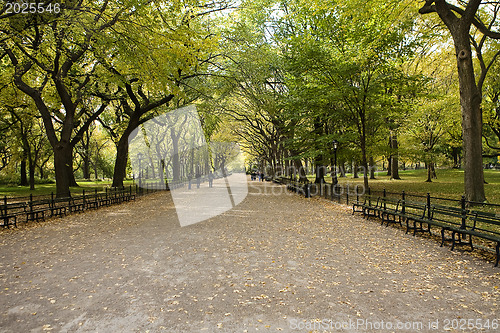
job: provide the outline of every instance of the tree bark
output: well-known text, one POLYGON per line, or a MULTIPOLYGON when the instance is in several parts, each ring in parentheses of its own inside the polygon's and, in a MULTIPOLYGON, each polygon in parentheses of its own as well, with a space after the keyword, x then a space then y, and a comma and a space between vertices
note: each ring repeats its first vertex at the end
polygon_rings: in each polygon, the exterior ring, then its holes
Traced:
POLYGON ((31 158, 29 158, 28 163, 29 181, 30 190, 35 190, 35 166, 36 168, 35 161, 31 158))
POLYGON ((370 168, 370 179, 376 179, 375 174, 375 162, 373 156, 370 156, 369 162, 370 168))
POLYGON ((115 187, 119 187, 119 188, 123 187, 123 182, 126 176, 126 171, 128 159, 129 135, 131 131, 127 128, 125 132, 121 137, 116 147, 117 149, 115 162, 114 169, 112 186, 115 187))
POLYGON ((470 201, 483 202, 486 200, 484 188, 484 178, 482 158, 482 118, 480 106, 482 97, 476 85, 472 60, 468 31, 462 35, 454 38, 457 55, 457 62, 459 74, 460 94, 462 117, 463 148, 464 154, 464 167, 465 173, 464 178, 466 199, 470 201))
POLYGON ((76 181, 74 174, 73 165, 73 154, 74 146, 70 144, 68 148, 70 152, 68 156, 66 156, 67 160, 66 165, 67 168, 66 175, 68 177, 68 181, 70 185, 70 187, 79 187, 79 186, 76 181))
POLYGON ((357 160, 356 159, 353 163, 353 172, 352 170, 353 174, 353 178, 359 178, 358 171, 359 171, 358 164, 357 160))
POLYGON ((57 145, 53 151, 54 153, 54 167, 56 182, 56 197, 64 197, 69 196, 70 192, 70 179, 67 175, 68 170, 67 163, 68 159, 67 156, 71 153, 71 149, 66 145, 57 145))
POLYGON ((27 186, 28 184, 28 182, 26 170, 27 164, 26 158, 24 158, 21 160, 20 167, 20 186, 27 186))
POLYGON ((399 170, 398 149, 398 145, 397 136, 395 133, 391 133, 390 137, 391 147, 392 152, 390 164, 391 168, 391 179, 395 179, 397 180, 401 179, 399 175, 399 170))
POLYGON ((323 160, 322 156, 317 156, 315 159, 315 183, 325 183, 325 181, 324 177, 326 173, 325 171, 326 167, 323 165, 322 160, 323 160))
MULTIPOLYGON (((477 85, 474 71, 470 40, 470 29, 482 0, 471 0, 467 2, 465 10, 460 10, 443 0, 427 0, 424 5, 419 11, 422 15, 436 11, 451 33, 454 42, 458 71, 462 117, 463 150, 464 158, 464 174, 465 196, 468 201, 482 202, 486 200, 484 188, 484 177, 482 159, 482 121, 480 105, 482 97, 481 92, 477 85), (460 17, 455 14, 452 10, 458 13, 460 17)), ((484 33, 494 34, 483 29, 484 33)))

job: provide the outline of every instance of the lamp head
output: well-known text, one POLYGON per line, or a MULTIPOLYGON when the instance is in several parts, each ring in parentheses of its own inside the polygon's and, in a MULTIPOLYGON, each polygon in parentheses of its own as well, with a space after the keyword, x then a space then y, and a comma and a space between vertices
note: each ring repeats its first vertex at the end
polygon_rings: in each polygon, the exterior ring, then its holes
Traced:
POLYGON ((339 141, 338 143, 338 141, 334 139, 332 142, 332 143, 334 150, 337 150, 338 148, 339 141))

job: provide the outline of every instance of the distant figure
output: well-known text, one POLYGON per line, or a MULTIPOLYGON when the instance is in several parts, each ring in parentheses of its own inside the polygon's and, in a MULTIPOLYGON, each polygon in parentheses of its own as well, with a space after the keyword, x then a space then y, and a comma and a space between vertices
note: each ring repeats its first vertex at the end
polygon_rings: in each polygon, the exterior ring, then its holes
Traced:
POLYGON ((259 180, 263 182, 264 180, 264 174, 262 171, 259 175, 259 180))
POLYGON ((251 179, 252 181, 256 180, 256 178, 257 176, 255 171, 252 171, 251 174, 251 179))
POLYGON ((208 176, 209 186, 211 189, 213 185, 213 179, 214 177, 212 172, 210 171, 208 176))
POLYGON ((201 180, 201 175, 197 170, 196 174, 196 178, 197 188, 200 188, 201 180))

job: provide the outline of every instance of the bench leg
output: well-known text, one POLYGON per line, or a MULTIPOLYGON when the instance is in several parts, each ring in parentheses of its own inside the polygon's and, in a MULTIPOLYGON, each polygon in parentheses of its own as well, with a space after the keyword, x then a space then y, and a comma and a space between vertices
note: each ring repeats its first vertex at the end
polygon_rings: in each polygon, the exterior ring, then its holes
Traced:
POLYGON ((409 223, 410 219, 406 218, 405 220, 406 226, 406 230, 405 234, 409 234, 408 233, 410 229, 409 223))
POLYGON ((15 216, 5 216, 7 217, 3 217, 3 221, 4 221, 2 226, 5 228, 9 229, 10 227, 10 225, 14 225, 17 229, 17 217, 15 216), (13 221, 10 220, 13 219, 13 221))
POLYGON ((413 236, 415 236, 417 231, 422 232, 424 231, 422 226, 422 222, 420 222, 414 221, 413 226, 413 236), (419 225, 421 226, 417 227, 417 223, 421 224, 419 225))
MULTIPOLYGON (((445 242, 445 228, 442 228, 441 231, 442 240, 440 246, 440 247, 444 247, 443 246, 445 242)), ((455 243, 455 233, 453 230, 452 235, 452 245, 451 250, 453 251, 455 243)))
MULTIPOLYGON (((471 251, 475 250, 474 249, 472 241, 472 237, 473 236, 469 235, 469 241, 467 242, 462 242, 461 236, 463 235, 460 232, 452 231, 452 245, 451 250, 454 250, 455 245, 468 245, 471 247, 471 251), (458 241, 455 237, 455 235, 458 235, 458 241)), ((465 237, 467 237, 466 235, 465 237)))
POLYGON ((498 267, 500 256, 500 242, 497 242, 496 247, 496 261, 494 267, 498 267))

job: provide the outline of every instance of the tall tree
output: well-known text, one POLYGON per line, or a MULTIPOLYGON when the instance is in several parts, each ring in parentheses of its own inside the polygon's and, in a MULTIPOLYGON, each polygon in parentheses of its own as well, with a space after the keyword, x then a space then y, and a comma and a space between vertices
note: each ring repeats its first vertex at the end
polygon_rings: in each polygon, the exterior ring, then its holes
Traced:
POLYGON ((473 64, 473 55, 471 44, 471 27, 473 26, 486 38, 500 39, 500 33, 493 30, 499 9, 499 3, 479 0, 459 1, 457 5, 453 2, 442 0, 427 0, 420 10, 420 14, 437 13, 448 29, 452 37, 455 49, 459 80, 462 117, 463 145, 465 174, 464 178, 465 188, 465 195, 468 201, 481 202, 486 200, 484 189, 484 178, 482 158, 482 117, 481 112, 482 86, 490 66, 482 66, 477 76, 473 64), (490 24, 485 24, 479 14, 480 7, 483 3, 485 9, 493 8, 489 14, 490 24))
POLYGON ((84 102, 90 88, 98 82, 94 74, 98 64, 90 58, 91 49, 100 47, 95 43, 97 35, 110 33, 122 16, 131 16, 135 10, 135 3, 123 4, 119 7, 108 1, 90 1, 85 3, 79 2, 66 2, 58 13, 44 14, 16 15, 11 17, 9 21, 2 21, 2 40, 1 47, 14 69, 13 79, 16 86, 33 100, 42 118, 47 137, 53 149, 57 196, 68 195, 70 185, 75 185, 72 167, 73 163, 73 149, 90 125, 107 106, 104 102, 98 104, 97 109, 90 109, 84 102))
POLYGON ((165 2, 157 7, 153 5, 142 8, 140 16, 131 24, 117 29, 117 33, 112 38, 106 37, 104 42, 110 46, 113 57, 108 56, 110 51, 102 49, 94 53, 101 63, 112 76, 119 90, 113 97, 99 92, 95 95, 105 99, 113 99, 117 102, 113 110, 114 117, 101 117, 100 120, 113 136, 117 149, 112 186, 121 187, 126 175, 130 137, 138 127, 161 113, 169 112, 168 104, 177 96, 185 96, 186 90, 193 89, 191 85, 198 75, 207 75, 206 70, 214 56, 217 39, 208 22, 209 14, 230 8, 232 4, 230 0, 208 1, 190 1, 179 0, 172 2, 165 2), (151 20, 158 23, 150 26, 151 20))

